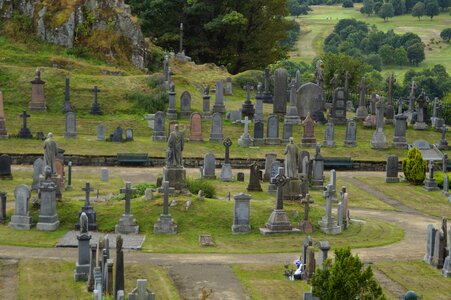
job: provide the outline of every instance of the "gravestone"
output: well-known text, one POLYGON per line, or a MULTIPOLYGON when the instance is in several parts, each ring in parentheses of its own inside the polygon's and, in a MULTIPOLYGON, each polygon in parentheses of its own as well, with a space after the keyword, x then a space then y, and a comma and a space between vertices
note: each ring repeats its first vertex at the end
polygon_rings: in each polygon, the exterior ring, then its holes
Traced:
MULTIPOLYGON (((121 236, 122 235, 118 235, 116 239, 116 257, 115 270, 114 291, 115 295, 119 295, 118 294, 121 290, 123 295, 124 285, 125 287, 124 280, 124 255, 122 247, 123 247, 123 240, 121 236)), ((116 300, 120 300, 117 297, 116 300)))
POLYGON ((46 112, 47 110, 46 104, 45 101, 45 95, 44 89, 45 81, 41 80, 41 73, 40 68, 37 68, 35 74, 35 78, 32 82, 31 80, 32 87, 32 91, 31 100, 29 104, 29 108, 31 111, 40 112, 46 112))
POLYGON ((445 235, 443 231, 439 229, 436 232, 435 236, 434 247, 434 252, 431 265, 435 266, 437 269, 441 269, 443 267, 445 250, 445 235))
POLYGON ((5 224, 7 220, 6 210, 6 206, 7 194, 6 192, 0 192, 0 224, 5 224))
POLYGON ((242 117, 242 113, 241 109, 234 111, 230 111, 226 113, 226 119, 230 120, 231 123, 236 123, 241 121, 242 117))
POLYGON ((282 165, 279 161, 275 160, 276 161, 273 161, 270 168, 269 183, 267 191, 269 193, 275 193, 277 189, 274 179, 277 175, 278 173, 278 169, 283 166, 282 165))
POLYGON ((321 145, 317 143, 316 148, 316 152, 313 161, 312 169, 312 173, 311 186, 313 190, 321 190, 323 189, 324 179, 324 174, 323 176, 324 168, 324 159, 320 153, 321 145))
POLYGON ((229 139, 231 138, 228 138, 224 139, 223 144, 225 148, 225 155, 224 162, 221 169, 221 173, 220 177, 221 181, 233 181, 232 166, 231 168, 230 159, 230 148, 233 142, 229 139))
POLYGON ((216 93, 215 100, 215 104, 214 104, 212 112, 215 113, 222 113, 226 112, 226 107, 225 109, 223 92, 222 80, 221 82, 220 80, 216 82, 216 86, 215 95, 216 93))
POLYGON ((90 244, 91 236, 88 230, 88 218, 86 214, 82 213, 80 217, 80 231, 77 235, 78 245, 78 259, 76 263, 76 268, 74 273, 74 277, 75 281, 87 281, 89 273, 90 265, 90 257, 91 253, 90 244))
POLYGON ((270 90, 270 81, 271 75, 267 66, 264 71, 263 78, 264 76, 264 90, 262 95, 263 103, 273 103, 273 97, 270 90))
POLYGON ((109 178, 109 171, 107 167, 102 167, 101 170, 101 175, 100 177, 101 181, 106 182, 108 182, 109 178))
POLYGON ((101 141, 105 141, 106 135, 106 126, 104 125, 98 125, 96 128, 96 140, 101 141))
POLYGON ((223 141, 224 138, 223 133, 223 123, 222 114, 220 113, 214 113, 212 117, 212 120, 211 129, 209 141, 212 142, 219 142, 223 141))
POLYGON ((172 120, 173 119, 177 119, 176 102, 176 97, 175 86, 173 82, 170 82, 169 84, 168 97, 168 108, 166 114, 168 118, 168 119, 172 120))
POLYGON ((283 130, 281 142, 283 143, 287 143, 292 136, 293 138, 293 126, 295 125, 284 123, 283 128, 283 130))
POLYGON ((128 294, 128 299, 131 300, 155 300, 155 294, 148 289, 147 288, 147 279, 137 279, 137 287, 133 289, 131 293, 128 294))
POLYGON ((4 103, 3 94, 1 90, 0 92, 0 139, 4 139, 8 138, 8 135, 6 125, 4 110, 4 103))
POLYGON ((399 114, 395 115, 395 125, 394 134, 392 142, 392 147, 396 149, 406 149, 407 147, 406 135, 407 127, 407 119, 408 117, 404 114, 399 114))
POLYGON ((234 219, 233 224, 231 228, 233 233, 246 233, 250 232, 251 228, 250 223, 250 200, 253 198, 249 195, 242 193, 240 193, 234 196, 234 219))
POLYGON ((40 209, 39 220, 36 226, 37 230, 50 231, 55 231, 58 227, 60 223, 57 213, 56 206, 56 192, 57 188, 55 184, 51 178, 51 171, 48 165, 45 170, 45 176, 44 180, 40 182, 39 192, 40 204, 40 209))
POLYGON ((125 194, 125 208, 124 213, 115 227, 115 234, 139 234, 139 226, 136 221, 131 212, 131 195, 136 192, 137 189, 131 188, 131 182, 125 182, 125 188, 120 188, 120 193, 125 194))
POLYGON ((225 96, 232 96, 233 94, 233 90, 232 79, 231 77, 227 77, 225 82, 224 91, 225 96))
POLYGON ((65 87, 64 98, 63 109, 63 113, 67 113, 72 111, 72 106, 70 102, 70 81, 69 77, 66 77, 65 80, 65 87))
POLYGON ((203 106, 202 115, 203 119, 209 119, 211 118, 210 109, 210 99, 209 90, 209 86, 207 83, 204 87, 203 96, 202 95, 203 103, 202 108, 203 106))
POLYGON ((301 120, 300 119, 299 114, 297 108, 297 104, 296 91, 298 87, 294 81, 292 81, 290 85, 290 101, 289 108, 286 115, 285 114, 284 123, 286 124, 290 124, 294 125, 299 124, 301 120))
POLYGON ((279 68, 274 71, 274 87, 273 110, 273 114, 285 114, 286 112, 287 95, 288 85, 287 87, 288 74, 287 70, 283 68, 279 68))
POLYGON ((117 127, 114 131, 112 135, 112 137, 111 141, 114 142, 123 142, 123 129, 121 127, 117 127))
POLYGON ((334 90, 332 106, 330 113, 331 120, 335 125, 340 124, 346 124, 347 119, 346 118, 346 103, 345 90, 342 88, 337 88, 334 90))
POLYGON ((266 153, 265 156, 265 168, 263 176, 263 181, 269 181, 271 177, 271 169, 272 163, 276 161, 277 154, 273 153, 266 153))
POLYGON ((318 260, 318 264, 320 269, 323 269, 323 262, 325 262, 328 257, 328 252, 331 248, 330 243, 327 241, 320 241, 316 243, 316 244, 321 252, 321 254, 318 260))
POLYGON ((347 122, 345 139, 344 144, 344 146, 348 147, 352 147, 356 146, 356 132, 357 128, 355 120, 351 119, 348 119, 347 122))
POLYGON ((301 146, 306 147, 312 147, 316 146, 316 139, 314 133, 315 122, 312 118, 310 113, 308 113, 306 118, 305 119, 302 124, 304 128, 304 131, 303 136, 301 140, 301 146))
POLYGON ((301 198, 301 202, 304 206, 304 217, 302 221, 301 221, 299 225, 299 229, 304 233, 308 234, 313 232, 313 226, 310 222, 309 217, 310 204, 314 203, 313 198, 312 200, 310 196, 307 192, 306 196, 301 198))
POLYGON ((30 230, 32 223, 32 219, 29 213, 29 201, 31 193, 30 189, 27 185, 21 184, 16 187, 14 192, 15 200, 15 211, 11 218, 11 222, 9 223, 9 227, 16 229, 30 230))
POLYGON ((348 227, 350 223, 350 213, 348 207, 349 207, 348 202, 349 204, 348 198, 349 200, 349 195, 346 191, 346 187, 344 186, 342 186, 341 197, 342 197, 341 201, 343 209, 343 214, 342 219, 343 217, 343 222, 344 229, 348 228, 348 227))
POLYGON ((386 169, 386 173, 385 182, 388 183, 395 183, 399 182, 398 173, 398 156, 396 155, 389 155, 387 159, 386 169))
POLYGON ((127 128, 125 131, 125 140, 128 141, 132 141, 134 140, 133 129, 131 128, 127 128))
POLYGON ((441 138, 437 146, 438 149, 441 150, 448 150, 449 148, 448 143, 446 139, 446 136, 447 128, 444 124, 440 129, 441 129, 441 138))
POLYGON ((273 145, 277 145, 280 144, 279 133, 279 120, 278 115, 271 115, 268 117, 267 126, 267 135, 265 140, 265 144, 273 145))
POLYGON ((346 101, 346 111, 349 112, 355 112, 355 107, 354 109, 353 102, 351 100, 347 100, 349 101, 346 101))
POLYGON ((75 113, 71 112, 67 112, 66 115, 65 130, 64 137, 67 138, 73 138, 77 137, 76 124, 76 120, 75 113))
POLYGON ((262 191, 261 185, 260 184, 261 176, 261 172, 259 168, 259 166, 257 162, 253 162, 250 166, 250 172, 249 183, 247 187, 247 191, 262 191))
POLYGON ((17 137, 20 138, 33 138, 33 137, 29 129, 28 127, 27 129, 27 118, 31 117, 30 116, 26 111, 22 111, 24 112, 18 116, 22 118, 22 126, 17 137))
POLYGON ((262 121, 255 121, 255 118, 254 121, 254 129, 253 142, 254 146, 258 146, 263 144, 264 142, 264 122, 262 121))
POLYGON ((190 121, 190 142, 203 142, 202 131, 202 117, 199 113, 195 112, 191 114, 190 121))
POLYGON ((429 176, 426 178, 425 183, 423 187, 423 189, 429 192, 430 191, 440 190, 439 189, 438 185, 434 178, 434 167, 431 159, 430 161, 429 159, 428 164, 429 172, 429 176))
POLYGON ((330 122, 329 121, 326 125, 325 129, 323 145, 325 147, 335 147, 334 132, 334 124, 330 122))
POLYGON ((39 186, 40 179, 40 175, 44 173, 44 162, 42 158, 39 158, 35 160, 33 164, 33 180, 31 188, 32 191, 37 190, 38 190, 39 186))
POLYGON ((306 259, 305 264, 306 264, 305 271, 305 278, 308 280, 313 277, 314 272, 316 267, 316 263, 314 249, 313 247, 309 246, 306 251, 307 251, 306 259))
POLYGON ((0 155, 0 180, 6 180, 4 179, 10 180, 14 179, 13 178, 11 170, 11 159, 9 155, 7 154, 4 154, 0 155))
POLYGON ((215 166, 216 162, 215 159, 216 159, 214 154, 212 153, 207 153, 204 157, 203 172, 202 177, 208 179, 216 179, 215 170, 215 166))
MULTIPOLYGON (((90 202, 90 193, 95 190, 91 186, 89 182, 86 182, 85 187, 81 190, 85 192, 85 201, 84 205, 79 213, 79 219, 83 212, 87 215, 88 219, 88 229, 89 231, 93 231, 97 230, 96 215, 96 213, 93 207, 90 202)), ((76 230, 80 230, 80 224, 78 221, 75 227, 76 230)))
POLYGON ((255 123, 259 121, 264 121, 263 102, 263 98, 261 89, 261 85, 260 82, 257 86, 257 92, 255 96, 255 104, 254 123, 255 123))
POLYGON ((358 107, 356 111, 356 118, 360 120, 364 120, 367 117, 368 113, 367 105, 366 100, 366 93, 368 86, 366 82, 365 77, 362 77, 361 81, 358 86, 359 92, 359 103, 358 107))
POLYGON ((373 135, 371 142, 371 148, 374 149, 386 149, 388 148, 387 143, 387 139, 383 130, 384 126, 384 115, 385 105, 380 99, 376 104, 376 130, 373 135))
POLYGON ((327 187, 324 187, 323 196, 326 202, 326 213, 318 223, 320 227, 321 231, 322 231, 327 234, 337 234, 341 232, 341 228, 333 218, 332 215, 332 209, 333 193, 334 193, 333 189, 334 189, 332 184, 328 184, 327 187))
POLYGON ((423 130, 427 129, 428 125, 425 122, 424 110, 427 109, 429 99, 426 95, 424 89, 423 89, 420 95, 417 97, 416 102, 418 103, 417 114, 417 119, 413 127, 414 130, 423 130))
POLYGON ((251 86, 252 85, 248 84, 246 86, 246 99, 244 103, 242 104, 242 108, 241 110, 242 114, 250 119, 253 119, 255 112, 254 106, 252 102, 251 103, 250 94, 251 86))
POLYGON ((159 111, 155 114, 154 125, 154 129, 152 135, 152 141, 166 141, 166 137, 165 122, 165 116, 163 112, 159 111))
POLYGON ((317 122, 322 123, 327 123, 323 113, 324 109, 324 90, 318 85, 314 83, 309 83, 304 84, 299 87, 296 94, 297 100, 297 110, 301 119, 305 118, 310 111, 313 119, 317 122))
POLYGON ((238 140, 238 143, 241 148, 248 148, 252 145, 252 141, 249 134, 249 125, 251 122, 246 115, 245 120, 244 120, 240 122, 244 124, 244 131, 243 133, 238 140))
POLYGON ((177 234, 177 226, 169 213, 169 194, 174 192, 176 190, 170 187, 168 181, 163 181, 162 186, 158 191, 162 193, 164 197, 163 206, 163 212, 157 221, 154 225, 154 233, 167 234, 177 234))
POLYGON ((102 115, 103 113, 101 110, 100 105, 98 102, 98 93, 101 92, 98 88, 99 87, 95 86, 94 87, 92 91, 94 95, 93 103, 92 103, 90 111, 90 114, 95 115, 102 115))
POLYGON ((180 113, 180 117, 182 118, 186 118, 190 117, 191 113, 191 96, 189 92, 187 91, 185 91, 181 94, 180 99, 180 106, 181 108, 180 113))

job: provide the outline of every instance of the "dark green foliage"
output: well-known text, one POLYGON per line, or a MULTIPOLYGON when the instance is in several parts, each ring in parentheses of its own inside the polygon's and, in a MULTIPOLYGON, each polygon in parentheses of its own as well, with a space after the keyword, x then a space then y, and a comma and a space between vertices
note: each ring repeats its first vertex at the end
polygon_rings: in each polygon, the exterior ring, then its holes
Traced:
POLYGON ((365 63, 366 63, 374 68, 375 70, 380 71, 382 70, 382 60, 379 54, 369 54, 365 59, 365 63))
POLYGON ((425 11, 425 6, 423 2, 419 2, 415 4, 415 5, 412 9, 412 16, 417 17, 419 21, 423 15, 424 17, 425 11))
POLYGON ((261 71, 254 70, 251 70, 240 73, 233 78, 233 84, 243 88, 248 84, 253 85, 251 86, 257 87, 258 83, 263 83, 263 72, 261 71))
POLYGON ((384 22, 388 20, 386 19, 393 17, 394 15, 394 8, 392 4, 393 3, 384 3, 380 8, 377 13, 377 14, 380 18, 384 19, 384 22))
POLYGON ((216 195, 216 190, 212 182, 204 179, 194 179, 188 178, 187 181, 187 186, 190 193, 197 195, 200 189, 201 190, 202 190, 206 198, 214 198, 216 195))
POLYGON ((23 42, 27 42, 29 39, 34 40, 35 35, 33 34, 34 30, 33 24, 31 19, 24 15, 23 15, 18 11, 14 10, 12 14, 11 18, 7 19, 0 24, 1 28, 1 34, 11 38, 17 41, 23 42))
POLYGON ((271 66, 271 71, 273 71, 278 68, 284 68, 288 71, 289 77, 294 78, 296 74, 297 70, 301 71, 300 72, 301 78, 301 83, 305 83, 308 82, 313 81, 314 77, 314 64, 310 65, 304 62, 301 62, 297 63, 290 60, 282 60, 271 66))
POLYGON ((342 7, 346 8, 350 8, 354 7, 354 4, 352 0, 343 0, 342 5, 342 7))
POLYGON ((424 89, 427 95, 432 99, 435 97, 442 99, 445 95, 451 91, 451 79, 446 69, 443 65, 438 64, 432 68, 419 71, 410 70, 405 73, 404 78, 404 94, 409 94, 409 85, 412 80, 417 84, 417 93, 424 89))
POLYGON ((308 5, 308 4, 298 0, 288 0, 287 3, 289 13, 293 16, 305 15, 309 14, 307 13, 312 10, 308 5))
MULTIPOLYGON (((442 172, 434 172, 434 178, 440 188, 443 189, 444 177, 444 173, 442 172)), ((448 187, 449 189, 451 183, 449 180, 448 183, 448 187)))
POLYGON ((424 46, 422 43, 417 43, 407 48, 407 57, 410 63, 416 65, 417 65, 425 59, 424 46))
POLYGON ((406 11, 406 5, 405 0, 392 0, 389 2, 393 5, 394 11, 394 15, 396 16, 404 14, 406 11))
POLYGON ((451 28, 447 28, 441 31, 440 36, 445 42, 449 42, 451 39, 451 28))
POLYGON ((403 158, 402 162, 402 166, 405 177, 410 183, 415 185, 419 185, 423 183, 426 177, 427 164, 425 160, 423 160, 421 152, 416 148, 414 147, 410 149, 407 154, 407 157, 403 158))
POLYGON ((443 11, 445 11, 450 5, 451 7, 451 0, 438 0, 438 4, 443 11))
POLYGON ((134 108, 135 112, 140 114, 145 113, 155 113, 158 111, 165 111, 168 101, 168 97, 167 92, 162 89, 158 88, 147 94, 142 93, 137 91, 127 97, 134 104, 134 108))
POLYGON ((360 12, 363 14, 367 14, 369 17, 373 12, 374 3, 373 0, 364 0, 362 8, 361 7, 360 12))
MULTIPOLYGON (((136 190, 135 192, 131 194, 131 199, 137 198, 142 196, 145 194, 145 190, 148 188, 155 188, 155 184, 153 183, 139 183, 137 184, 132 186, 133 189, 137 189, 136 190)), ((125 200, 125 194, 121 193, 119 193, 112 198, 112 200, 125 200)))
POLYGON ((325 300, 378 299, 385 299, 381 288, 377 282, 373 277, 373 273, 371 267, 365 267, 357 255, 353 256, 349 247, 335 250, 335 261, 332 265, 332 260, 328 259, 323 263, 324 267, 322 270, 317 268, 312 278, 311 283, 313 291, 313 295, 325 300))
POLYGON ((437 0, 425 0, 425 14, 430 17, 431 21, 433 18, 433 17, 439 14, 439 6, 437 0))
POLYGON ((281 41, 281 45, 286 48, 293 49, 299 36, 300 32, 300 28, 299 23, 295 22, 297 21, 291 20, 293 21, 288 21, 289 26, 286 31, 287 35, 287 37, 281 41))

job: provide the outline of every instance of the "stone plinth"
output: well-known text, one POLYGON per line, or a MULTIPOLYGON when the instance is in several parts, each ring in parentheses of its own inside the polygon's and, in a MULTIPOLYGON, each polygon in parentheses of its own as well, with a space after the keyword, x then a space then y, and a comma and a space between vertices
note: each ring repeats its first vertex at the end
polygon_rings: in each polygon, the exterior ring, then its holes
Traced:
POLYGON ((139 232, 139 224, 138 226, 135 218, 134 218, 132 214, 123 214, 117 225, 115 225, 115 233, 120 234, 138 234, 139 232))
POLYGON ((266 235, 266 234, 287 233, 300 233, 301 231, 300 230, 296 228, 292 228, 292 226, 285 211, 282 209, 274 209, 272 213, 269 218, 265 228, 260 228, 260 233, 266 235))
POLYGON ((42 183, 40 187, 40 198, 41 202, 39 220, 36 226, 37 230, 49 231, 53 231, 57 229, 60 222, 57 215, 56 208, 56 186, 50 179, 42 183))
POLYGON ((327 234, 337 234, 341 233, 342 230, 340 226, 338 226, 337 222, 332 219, 333 218, 328 218, 325 216, 318 222, 321 231, 327 234))
POLYGON ((299 200, 300 198, 302 181, 300 180, 291 178, 282 188, 283 190, 283 199, 286 200, 299 200))
POLYGON ((81 233, 83 234, 77 235, 78 245, 78 249, 79 257, 76 263, 76 268, 74 274, 74 281, 87 281, 89 273, 90 265, 90 245, 91 235, 85 233, 81 233))
POLYGON ((234 196, 234 220, 233 224, 231 228, 232 232, 236 234, 248 233, 251 229, 250 222, 250 204, 251 196, 243 193, 234 196))
POLYGON ((175 168, 169 168, 165 167, 163 168, 164 180, 169 181, 169 186, 179 191, 186 190, 186 171, 183 167, 175 168))
POLYGON ((165 234, 176 234, 177 232, 177 224, 175 224, 170 214, 167 215, 161 214, 156 224, 154 224, 154 233, 165 234))
POLYGON ((431 191, 440 190, 437 183, 434 178, 426 178, 425 183, 423 187, 423 189, 427 191, 431 191))
MULTIPOLYGON (((86 213, 86 214, 88 218, 88 229, 89 231, 93 231, 97 230, 96 215, 96 213, 93 207, 91 205, 85 206, 84 205, 79 213, 79 217, 83 212, 86 213)), ((80 229, 80 224, 79 222, 75 225, 75 229, 78 230, 80 229)))
POLYGON ((11 216, 11 223, 10 221, 9 227, 16 229, 29 230, 31 230, 30 229, 32 225, 32 220, 31 216, 30 216, 15 215, 11 216))

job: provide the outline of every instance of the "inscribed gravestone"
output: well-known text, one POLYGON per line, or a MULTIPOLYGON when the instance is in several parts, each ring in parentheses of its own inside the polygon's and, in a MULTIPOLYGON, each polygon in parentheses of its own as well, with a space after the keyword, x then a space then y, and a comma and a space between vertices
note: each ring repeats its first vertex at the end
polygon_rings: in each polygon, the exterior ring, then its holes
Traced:
POLYGON ((123 142, 123 129, 121 127, 117 127, 114 131, 112 137, 112 142, 123 142))
POLYGON ((232 81, 231 77, 227 77, 225 82, 224 93, 227 96, 232 96, 233 94, 233 90, 232 81))
POLYGON ((220 142, 224 139, 223 132, 223 125, 222 114, 220 113, 214 113, 212 117, 211 131, 210 134, 210 142, 220 142))
POLYGON ((223 81, 217 81, 216 83, 216 87, 215 94, 216 92, 215 98, 215 102, 213 108, 213 113, 224 113, 226 110, 224 103, 223 89, 222 82, 223 81))
POLYGON ((73 138, 77 137, 76 124, 76 118, 75 113, 71 112, 67 112, 66 115, 65 130, 64 137, 67 138, 73 138))
POLYGON ((250 221, 250 204, 251 196, 243 193, 234 196, 234 221, 232 227, 232 233, 246 233, 251 230, 250 221))
POLYGON ((191 142, 201 142, 203 141, 202 132, 202 117, 200 113, 194 112, 193 114, 192 112, 190 119, 191 119, 190 126, 190 136, 189 138, 191 142))
POLYGON ((166 141, 165 122, 165 116, 163 112, 159 111, 155 114, 154 123, 154 129, 152 135, 152 141, 166 141))
POLYGON ((357 130, 356 122, 352 119, 348 120, 347 121, 346 132, 344 144, 345 146, 350 147, 356 146, 356 128, 357 130))
POLYGON ((40 68, 37 68, 35 74, 35 78, 32 82, 31 80, 32 87, 32 91, 31 100, 29 104, 30 111, 34 111, 43 112, 47 111, 44 94, 44 89, 45 81, 41 80, 41 73, 40 68))
POLYGON ((407 124, 407 120, 408 116, 404 114, 399 114, 395 115, 395 130, 394 135, 392 141, 392 147, 398 149, 406 149, 407 147, 406 136, 407 124))
POLYGON ((293 125, 291 124, 285 123, 283 126, 282 138, 282 142, 284 143, 288 142, 290 137, 293 137, 293 125))
POLYGON ((396 155, 389 155, 387 159, 386 171, 386 175, 385 182, 388 183, 395 183, 399 182, 398 173, 398 156, 396 155))
POLYGON ((184 91, 181 95, 180 100, 181 109, 181 113, 180 114, 181 118, 188 118, 191 114, 191 96, 189 92, 188 91, 184 91))
POLYGON ((2 154, 1 156, 0 154, 0 179, 12 179, 11 164, 11 160, 10 156, 6 154, 2 154))
MULTIPOLYGON (((296 99, 297 110, 300 116, 303 120, 307 115, 310 111, 315 121, 322 123, 325 120, 319 120, 319 119, 315 118, 315 114, 318 112, 322 113, 324 109, 324 105, 323 100, 324 96, 324 91, 319 85, 312 83, 307 83, 300 86, 296 93, 296 99)), ((324 119, 324 115, 321 116, 324 119)))
POLYGON ((29 214, 29 200, 31 192, 30 188, 26 185, 22 184, 15 188, 14 194, 15 198, 15 214, 11 217, 11 221, 9 225, 11 228, 18 229, 25 229, 29 230, 31 228, 32 220, 31 216, 29 214))
POLYGON ((307 115, 307 116, 303 122, 304 132, 301 142, 301 146, 308 147, 312 147, 316 146, 316 139, 314 135, 314 132, 315 122, 312 118, 310 112, 307 115))
POLYGON ((254 146, 260 145, 263 143, 264 135, 264 122, 260 121, 258 121, 254 123, 254 133, 253 137, 254 141, 254 146))
POLYGON ((345 90, 342 88, 336 88, 334 91, 333 101, 331 110, 330 115, 333 123, 336 124, 345 124, 346 122, 346 103, 345 90))
POLYGON ((203 177, 209 179, 216 179, 215 170, 215 155, 212 153, 207 153, 204 157, 203 173, 203 177))
POLYGON ((99 125, 97 126, 96 135, 96 140, 100 141, 104 141, 106 136, 106 126, 104 125, 99 125))
POLYGON ((329 122, 326 125, 324 137, 323 146, 326 147, 335 147, 334 132, 334 124, 329 122))
POLYGON ((45 172, 45 179, 40 184, 39 190, 40 206, 39 222, 35 225, 38 230, 49 231, 53 231, 57 229, 60 223, 57 213, 56 208, 56 193, 57 187, 50 177, 50 170, 47 168, 45 172))
POLYGON ((267 135, 265 141, 266 144, 278 144, 280 143, 279 134, 279 119, 277 115, 272 115, 268 117, 267 126, 267 135))

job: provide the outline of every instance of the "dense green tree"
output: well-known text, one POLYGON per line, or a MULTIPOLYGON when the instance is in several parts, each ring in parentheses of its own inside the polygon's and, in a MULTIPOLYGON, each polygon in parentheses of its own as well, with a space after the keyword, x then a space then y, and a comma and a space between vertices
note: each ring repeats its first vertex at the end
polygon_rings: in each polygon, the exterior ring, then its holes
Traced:
POLYGON ((373 0, 364 0, 363 3, 363 5, 360 10, 361 13, 370 16, 373 12, 374 3, 373 0))
POLYGON ((404 14, 406 11, 405 0, 392 0, 389 2, 393 5, 394 11, 394 15, 396 16, 404 14))
POLYGON ((377 14, 383 3, 382 1, 375 1, 373 6, 373 10, 375 14, 377 14))
POLYGON ((439 14, 439 6, 437 0, 425 0, 425 14, 430 17, 430 18, 432 22, 433 17, 439 14))
POLYGON ((406 10, 407 12, 411 12, 411 11, 415 5, 416 3, 421 2, 423 1, 421 0, 406 0, 406 10))
POLYGON ((426 176, 427 164, 423 158, 421 152, 415 147, 413 147, 408 150, 407 157, 402 159, 402 166, 405 177, 411 184, 418 185, 422 184, 426 176))
POLYGON ((423 15, 424 17, 425 11, 425 6, 423 2, 417 2, 413 8, 412 9, 412 16, 417 17, 419 21, 423 15))
POLYGON ((381 58, 384 65, 392 65, 396 64, 396 62, 394 54, 395 48, 387 44, 386 44, 379 48, 379 50, 378 53, 381 58))
POLYGON ((416 43, 407 48, 407 57, 410 63, 417 65, 425 59, 424 46, 422 43, 416 43))
POLYGON ((380 55, 373 53, 371 54, 370 54, 365 58, 365 62, 369 65, 373 67, 375 70, 380 71, 382 70, 382 60, 380 56, 380 55))
POLYGON ((433 68, 420 70, 421 71, 410 70, 405 73, 403 82, 404 88, 404 94, 409 94, 409 85, 412 80, 416 82, 417 86, 417 90, 425 90, 426 94, 431 98, 437 97, 442 98, 451 91, 451 78, 448 74, 444 66, 437 64, 433 68))
POLYGON ((348 71, 351 76, 351 80, 350 84, 351 90, 355 90, 356 85, 357 86, 361 79, 367 71, 370 71, 371 67, 364 63, 362 59, 358 58, 354 58, 343 53, 333 54, 335 53, 326 53, 322 59, 323 59, 325 67, 324 72, 324 81, 327 86, 335 73, 339 74, 340 78, 344 78, 345 72, 348 71))
POLYGON ((287 2, 288 8, 290 15, 295 16, 303 15, 307 15, 309 11, 313 10, 306 4, 302 4, 299 0, 288 0, 287 2))
POLYGON ((353 256, 349 247, 335 250, 335 261, 333 264, 330 258, 323 263, 323 269, 316 269, 311 281, 313 295, 319 297, 320 299, 335 300, 358 299, 385 299, 381 288, 377 282, 373 277, 373 273, 371 267, 365 267, 357 255, 353 256))
POLYGON ((440 36, 445 42, 449 42, 451 39, 451 28, 447 28, 441 31, 440 36))
POLYGON ((343 0, 342 5, 343 8, 350 8, 354 7, 354 4, 352 0, 343 0))
POLYGON ((438 0, 438 4, 440 8, 444 11, 449 7, 451 6, 451 0, 438 0))
POLYGON ((383 3, 378 12, 378 15, 381 19, 382 17, 385 23, 389 17, 390 18, 394 16, 394 9, 392 3, 383 3))

